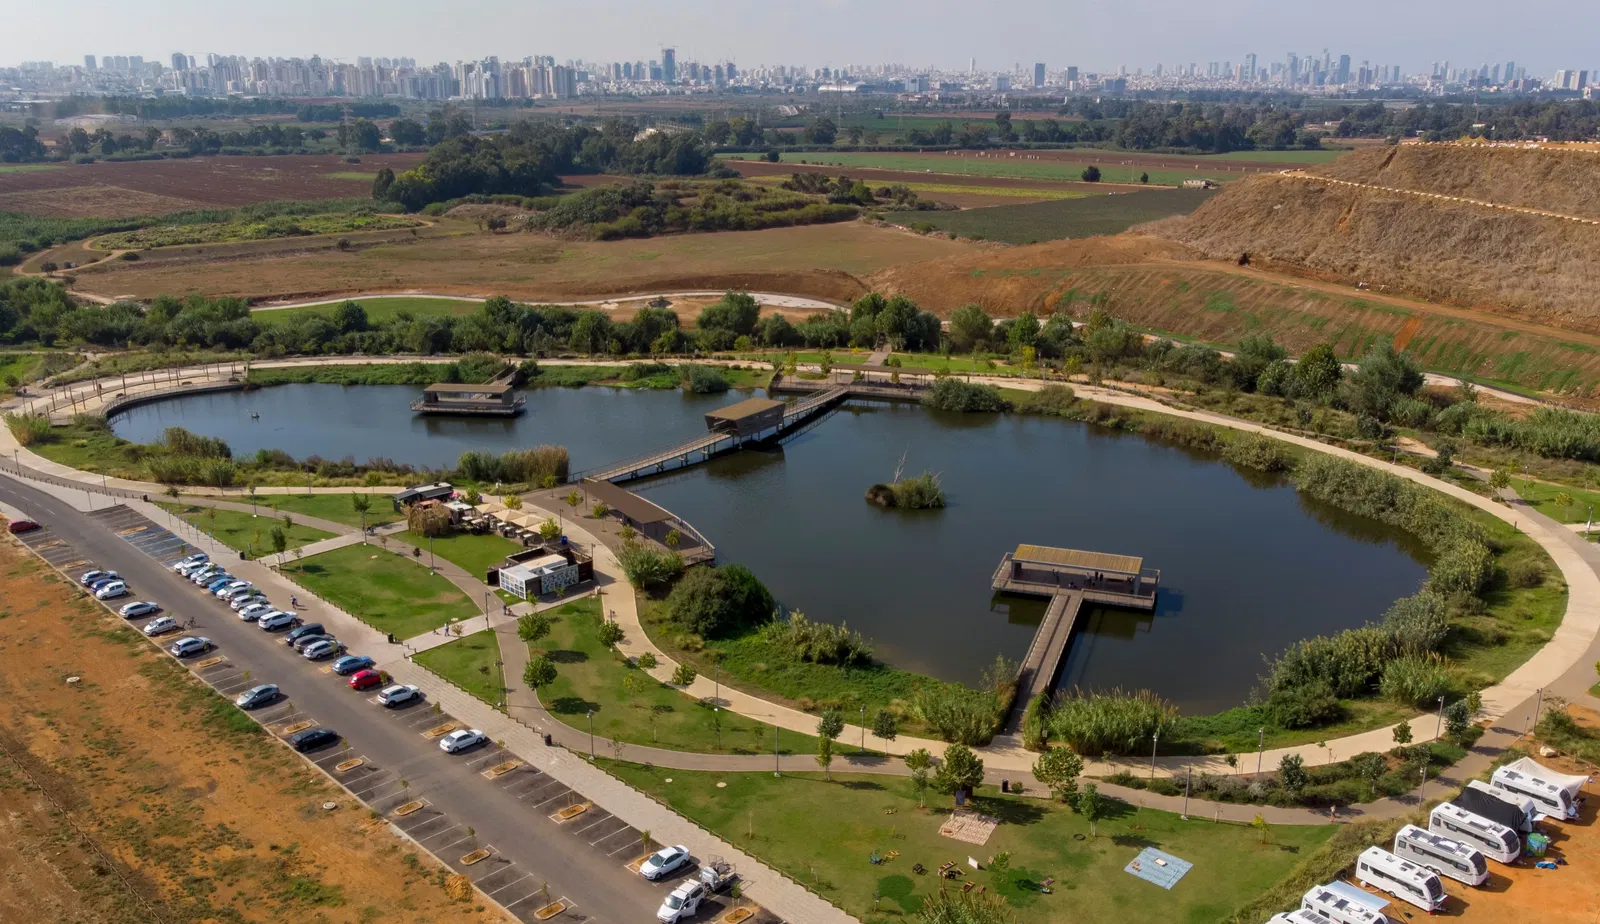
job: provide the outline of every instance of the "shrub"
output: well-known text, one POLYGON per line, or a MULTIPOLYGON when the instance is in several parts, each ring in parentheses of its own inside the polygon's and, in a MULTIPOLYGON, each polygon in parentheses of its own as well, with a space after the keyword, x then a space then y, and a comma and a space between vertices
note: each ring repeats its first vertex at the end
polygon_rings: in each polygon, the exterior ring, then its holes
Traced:
POLYGON ((872 659, 872 649, 860 634, 844 626, 813 622, 796 610, 786 619, 775 619, 762 627, 763 640, 781 649, 794 659, 814 663, 848 666, 869 664, 872 659))
POLYGON ((895 502, 895 506, 906 509, 922 509, 943 508, 946 504, 946 498, 937 475, 927 470, 918 475, 903 479, 890 486, 895 502))
POLYGON ((218 438, 200 436, 180 427, 170 427, 163 430, 162 443, 168 452, 178 455, 224 458, 231 458, 231 451, 226 442, 218 438))
POLYGON ((770 593, 748 569, 740 565, 690 569, 673 589, 667 600, 667 613, 670 619, 681 628, 709 637, 724 635, 745 627, 759 624, 771 618, 774 608, 774 601, 770 593))
POLYGON ((937 380, 922 399, 925 406, 939 410, 957 412, 1000 412, 1009 409, 1010 405, 993 386, 969 383, 952 377, 944 377, 937 380))
POLYGON ((943 741, 976 746, 985 745, 992 739, 996 723, 996 703, 993 694, 950 683, 929 683, 919 687, 912 697, 911 705, 915 714, 943 741))
POLYGON ((684 564, 682 558, 674 552, 652 548, 639 542, 625 542, 618 554, 619 561, 630 584, 637 589, 645 589, 670 583, 683 572, 684 564))
POLYGON ((1040 693, 1031 700, 1026 708, 1022 722, 1021 735, 1024 748, 1035 751, 1043 751, 1048 747, 1050 699, 1048 693, 1040 693))
POLYGON ((1074 416, 1079 402, 1073 389, 1064 385, 1050 384, 1031 394, 1019 407, 1020 412, 1055 416, 1074 416))
POLYGON ((1127 753, 1138 748, 1155 733, 1176 718, 1177 708, 1147 689, 1128 693, 1119 689, 1106 692, 1086 692, 1078 690, 1058 699, 1051 711, 1049 726, 1052 736, 1066 743, 1078 754, 1127 753))
POLYGON ((51 426, 48 416, 43 414, 19 412, 12 412, 4 414, 4 420, 10 432, 19 445, 26 447, 47 441, 51 435, 51 426))
POLYGON ((1417 654, 1435 651, 1442 645, 1449 630, 1448 605, 1446 599, 1434 592, 1426 590, 1415 595, 1397 600, 1384 614, 1382 626, 1392 634, 1400 651, 1417 654))
POLYGON ((1335 721, 1343 714, 1343 707, 1326 682, 1318 681, 1297 686, 1287 686, 1271 692, 1266 703, 1266 708, 1273 721, 1287 729, 1312 728, 1335 721))
POLYGON ((1335 697, 1346 698, 1367 694, 1377 680, 1386 662, 1398 653, 1394 635, 1379 627, 1368 626, 1341 632, 1335 635, 1307 638, 1292 646, 1273 664, 1268 681, 1268 691, 1275 693, 1290 687, 1304 687, 1324 682, 1335 697))
POLYGON ((682 366, 681 382, 686 391, 695 394, 716 394, 728 391, 731 385, 721 371, 712 367, 696 365, 682 366))
POLYGON ((671 680, 672 684, 682 687, 686 687, 693 683, 698 675, 694 668, 686 664, 679 663, 674 671, 671 680))
POLYGON ((1394 703, 1413 707, 1426 708, 1450 689, 1449 671, 1443 657, 1435 653, 1420 655, 1404 655, 1389 662, 1383 669, 1380 686, 1382 696, 1394 703))
POLYGON ((1546 576, 1544 569, 1538 562, 1524 559, 1510 563, 1506 568, 1506 581, 1509 586, 1516 588, 1533 588, 1541 586, 1545 582, 1546 576))
POLYGON ((1225 458, 1237 465, 1264 472, 1282 472, 1290 470, 1294 463, 1294 458, 1282 442, 1266 436, 1255 434, 1231 440, 1224 446, 1223 453, 1225 458))

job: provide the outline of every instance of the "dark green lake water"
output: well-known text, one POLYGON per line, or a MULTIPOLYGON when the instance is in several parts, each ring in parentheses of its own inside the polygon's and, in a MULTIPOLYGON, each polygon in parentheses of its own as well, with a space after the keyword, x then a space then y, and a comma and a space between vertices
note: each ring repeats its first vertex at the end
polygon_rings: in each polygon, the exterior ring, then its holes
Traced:
MULTIPOLYGON (((1064 686, 1151 688, 1195 713, 1239 705, 1263 672, 1263 659, 1301 638, 1363 624, 1420 585, 1426 573, 1421 549, 1399 531, 1303 499, 1286 483, 1186 449, 1072 422, 1017 416, 939 414, 906 404, 850 405, 774 451, 747 452, 632 487, 691 522, 718 546, 721 560, 749 565, 785 604, 815 619, 847 623, 872 639, 878 655, 893 665, 947 679, 974 682, 997 653, 1020 659, 1043 612, 1043 602, 992 596, 988 582, 1002 555, 1022 542, 1137 555, 1162 572, 1157 612, 1095 611, 1076 640, 1061 679, 1064 686), (903 454, 907 473, 939 472, 951 504, 938 512, 887 512, 863 501, 866 487, 891 478, 903 454)), ((447 465, 468 448, 498 451, 552 442, 569 447, 575 471, 665 446, 703 430, 703 412, 741 397, 591 388, 531 390, 527 414, 513 422, 422 418, 407 409, 417 388, 382 386, 290 385, 250 392, 203 395, 134 408, 111 422, 119 436, 148 443, 170 425, 225 439, 238 456, 273 447, 300 457, 388 457, 417 464, 447 465)))

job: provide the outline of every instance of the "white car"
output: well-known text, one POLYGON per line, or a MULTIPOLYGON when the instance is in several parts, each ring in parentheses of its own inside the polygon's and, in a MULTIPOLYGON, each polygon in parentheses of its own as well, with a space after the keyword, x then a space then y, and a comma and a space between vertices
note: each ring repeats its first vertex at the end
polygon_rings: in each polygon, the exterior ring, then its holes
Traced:
POLYGON ((204 586, 226 573, 221 567, 214 564, 209 564, 191 573, 188 580, 199 586, 204 586))
POLYGON ((209 565, 209 561, 205 559, 191 561, 187 559, 173 566, 173 570, 179 574, 187 578, 199 570, 209 565))
POLYGON ((261 602, 243 607, 239 611, 238 615, 241 620, 249 622, 254 621, 276 611, 270 603, 261 602))
POLYGON ((690 853, 686 846, 678 845, 663 848, 646 859, 640 867, 640 874, 648 880, 653 881, 668 875, 680 869, 690 861, 690 853))
POLYGON ((170 653, 176 657, 182 658, 192 656, 209 650, 215 646, 208 638, 203 637, 187 636, 177 640, 168 649, 170 653))
POLYGON ((299 619, 292 613, 279 610, 275 610, 257 618, 257 623, 264 631, 272 631, 292 625, 299 619))
POLYGON ((456 753, 486 742, 487 738, 481 730, 473 729, 465 729, 452 732, 440 740, 440 749, 447 753, 456 753))
POLYGON ((119 611, 120 615, 124 618, 136 618, 157 613, 161 608, 153 602, 139 601, 124 605, 119 611))
POLYGON ((235 611, 239 611, 253 605, 268 603, 267 598, 257 589, 247 593, 236 595, 229 600, 229 607, 235 611))
POLYGON ((197 552, 175 562, 169 563, 169 567, 176 572, 185 573, 209 561, 209 556, 202 552, 197 552))
POLYGON ((305 646, 301 650, 301 655, 308 660, 319 660, 342 652, 344 647, 338 640, 330 639, 319 640, 305 646))
POLYGON ((418 686, 396 684, 383 689, 378 695, 378 702, 386 707, 394 707, 421 697, 421 692, 418 686))
POLYGON ((128 594, 128 589, 125 582, 118 580, 114 580, 105 584, 95 591, 96 598, 103 601, 117 598, 128 594))
POLYGON ((176 630, 179 626, 176 620, 168 616, 161 616, 146 624, 142 630, 145 635, 152 637, 176 630))
POLYGON ((238 594, 253 590, 253 585, 247 581, 238 581, 231 584, 226 585, 214 592, 214 596, 224 600, 228 600, 238 594))
POLYGON ((657 912, 657 920, 663 924, 677 924, 693 917, 702 901, 707 895, 706 887, 696 879, 686 879, 666 897, 657 912))

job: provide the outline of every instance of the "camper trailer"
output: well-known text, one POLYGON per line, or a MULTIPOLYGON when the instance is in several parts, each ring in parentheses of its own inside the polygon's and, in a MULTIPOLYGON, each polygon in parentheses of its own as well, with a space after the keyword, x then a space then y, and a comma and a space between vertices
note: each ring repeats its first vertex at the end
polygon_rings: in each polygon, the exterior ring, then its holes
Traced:
POLYGON ((1480 885, 1488 879, 1486 860, 1481 852, 1461 842, 1413 825, 1406 825, 1396 834, 1393 851, 1396 856, 1418 863, 1440 874, 1473 886, 1480 885))
POLYGON ((1306 908, 1299 908, 1288 912, 1276 914, 1266 924, 1334 924, 1328 917, 1317 912, 1306 908))
POLYGON ((1356 877, 1362 884, 1388 893, 1429 913, 1442 909, 1446 901, 1446 894, 1439 876, 1431 870, 1379 847, 1369 847, 1357 858, 1356 877))
POLYGON ((1509 805, 1517 811, 1520 821, 1515 825, 1502 821, 1521 833, 1531 833, 1534 829, 1535 822, 1541 813, 1532 800, 1508 790, 1496 789, 1490 785, 1478 780, 1468 781, 1467 788, 1462 792, 1463 797, 1468 791, 1482 794, 1486 797, 1498 800, 1509 805))
POLYGON ((1459 841, 1480 851, 1487 857, 1506 864, 1514 863, 1521 853, 1521 844, 1516 833, 1508 827, 1472 813, 1454 803, 1445 803, 1435 807, 1429 815, 1429 831, 1459 841))
POLYGON ((1574 819, 1578 816, 1578 798, 1582 786, 1587 781, 1585 777, 1561 774, 1551 771, 1528 758, 1523 758, 1494 771, 1490 786, 1531 800, 1541 813, 1562 821, 1574 819))
POLYGON ((1366 893, 1346 883, 1336 882, 1332 884, 1312 887, 1303 898, 1301 909, 1315 912, 1336 924, 1390 924, 1389 919, 1379 910, 1388 903, 1384 900, 1366 893))

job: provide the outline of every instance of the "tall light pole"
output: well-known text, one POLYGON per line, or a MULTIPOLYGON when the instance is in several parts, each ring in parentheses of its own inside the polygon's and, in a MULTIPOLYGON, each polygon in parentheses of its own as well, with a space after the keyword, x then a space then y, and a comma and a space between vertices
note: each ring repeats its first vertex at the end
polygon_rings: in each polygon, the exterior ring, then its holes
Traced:
POLYGON ((1262 761, 1264 754, 1264 738, 1265 728, 1261 727, 1258 732, 1258 766, 1257 775, 1259 776, 1262 771, 1262 761))
POLYGON ((863 704, 860 708, 861 722, 861 745, 858 751, 858 754, 864 754, 865 722, 865 705, 863 704))
POLYGON ((1152 741, 1152 754, 1150 770, 1150 778, 1153 779, 1155 771, 1156 757, 1157 749, 1159 738, 1159 729, 1153 732, 1152 741))
POLYGON ((504 664, 503 660, 498 659, 494 662, 497 670, 497 707, 504 708, 506 705, 505 697, 504 664))
POLYGON ((1189 801, 1190 791, 1190 787, 1192 779, 1192 764, 1186 770, 1186 779, 1184 797, 1184 806, 1183 811, 1180 817, 1184 820, 1187 820, 1187 808, 1189 801))
POLYGON ((593 724, 593 712, 591 709, 587 714, 589 722, 589 730, 591 741, 591 759, 595 758, 595 750, 593 724))
POLYGON ((1436 733, 1435 738, 1437 739, 1441 736, 1442 729, 1443 711, 1446 697, 1443 695, 1438 696, 1438 718, 1436 724, 1436 733))
POLYGON ((774 724, 774 776, 778 777, 781 775, 779 763, 779 740, 780 728, 775 719, 774 724))

